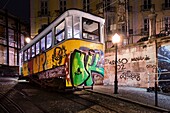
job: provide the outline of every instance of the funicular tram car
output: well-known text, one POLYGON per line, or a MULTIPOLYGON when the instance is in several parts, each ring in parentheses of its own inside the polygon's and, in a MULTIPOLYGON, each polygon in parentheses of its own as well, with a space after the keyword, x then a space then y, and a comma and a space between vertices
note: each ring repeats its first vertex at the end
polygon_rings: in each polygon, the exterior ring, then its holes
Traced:
POLYGON ((21 49, 20 54, 20 73, 22 77, 27 78, 31 81, 33 81, 42 85, 53 87, 60 89, 68 89, 83 88, 88 88, 92 87, 95 83, 94 76, 104 77, 104 23, 104 19, 100 17, 80 10, 75 9, 71 9, 66 11, 52 22, 49 26, 40 33, 29 43, 25 47, 21 49))

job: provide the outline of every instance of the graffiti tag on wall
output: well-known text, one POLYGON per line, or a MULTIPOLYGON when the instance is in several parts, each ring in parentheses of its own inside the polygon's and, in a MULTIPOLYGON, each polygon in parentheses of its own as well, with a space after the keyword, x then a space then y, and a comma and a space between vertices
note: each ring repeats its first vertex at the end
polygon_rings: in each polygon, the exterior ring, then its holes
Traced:
POLYGON ((124 72, 120 75, 120 79, 126 79, 124 80, 130 79, 134 80, 135 79, 138 81, 140 81, 140 74, 138 73, 134 73, 129 70, 128 70, 124 72))
MULTIPOLYGON (((125 66, 126 63, 127 65, 128 61, 126 58, 121 58, 123 59, 118 59, 117 64, 118 64, 117 67, 118 70, 122 70, 126 69, 125 66)), ((111 60, 111 62, 109 59, 105 59, 105 64, 115 65, 115 60, 111 60)))
POLYGON ((139 56, 140 57, 131 58, 131 61, 135 61, 146 60, 150 60, 149 56, 146 55, 145 57, 139 56))

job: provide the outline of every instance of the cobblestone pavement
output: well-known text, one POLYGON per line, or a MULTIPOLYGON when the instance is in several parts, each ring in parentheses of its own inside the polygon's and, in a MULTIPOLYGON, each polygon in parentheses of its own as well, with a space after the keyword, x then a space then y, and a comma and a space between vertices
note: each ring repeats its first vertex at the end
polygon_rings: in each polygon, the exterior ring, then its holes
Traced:
MULTIPOLYGON (((126 87, 120 87, 119 85, 118 93, 120 94, 114 94, 113 89, 114 91, 114 86, 94 86, 94 89, 89 91, 92 91, 105 94, 108 95, 115 96, 113 97, 124 99, 122 100, 135 101, 137 103, 142 103, 142 104, 155 107, 154 104, 155 104, 154 101, 155 96, 154 92, 147 92, 146 89, 142 88, 126 87)), ((55 108, 57 103, 55 99, 51 99, 50 101, 50 98, 57 96, 54 92, 54 94, 55 96, 48 97, 48 100, 48 101, 43 97, 47 97, 42 95, 43 93, 37 94, 38 95, 42 94, 41 98, 42 99, 39 99, 33 94, 39 93, 36 91, 38 90, 24 88, 24 89, 21 90, 26 93, 32 100, 36 101, 36 98, 40 104, 43 104, 43 106, 47 106, 48 105, 53 106, 54 103, 55 108), (39 100, 40 100, 42 100, 40 103, 39 100), (54 101, 53 105, 51 102, 53 102, 54 101), (34 96, 36 97, 34 98, 33 98, 34 96), (49 102, 48 104, 46 103, 49 102), (47 104, 44 104, 45 103, 47 104)), ((1 92, 5 92, 9 90, 13 87, 17 88, 18 86, 19 88, 19 83, 17 86, 17 78, 11 78, 6 80, 4 77, 2 81, 1 79, 0 88, 1 92), (6 81, 9 81, 7 85, 6 81)), ((158 107, 156 108, 162 109, 160 108, 168 109, 170 112, 170 96, 161 94, 158 94, 158 107)), ((18 98, 21 98, 21 96, 18 96, 18 98)), ((22 104, 25 105, 29 105, 27 104, 22 104)), ((41 108, 45 108, 46 107, 41 107, 41 108)), ((29 107, 31 105, 30 103, 29 107)), ((22 85, 21 83, 20 85, 22 85)), ((48 95, 48 92, 47 93, 48 95)), ((34 110, 35 112, 35 109, 34 110)))
MULTIPOLYGON (((147 92, 147 89, 143 88, 127 87, 118 87, 118 94, 114 94, 114 86, 109 85, 111 86, 106 85, 108 86, 104 86, 100 85, 102 86, 94 86, 93 91, 97 92, 102 93, 113 96, 117 98, 119 98, 129 101, 133 101, 137 103, 143 104, 149 106, 156 107, 155 104, 155 93, 153 92, 147 92)), ((159 92, 158 97, 158 108, 162 108, 165 109, 170 110, 170 95, 168 94, 160 94, 159 92)))

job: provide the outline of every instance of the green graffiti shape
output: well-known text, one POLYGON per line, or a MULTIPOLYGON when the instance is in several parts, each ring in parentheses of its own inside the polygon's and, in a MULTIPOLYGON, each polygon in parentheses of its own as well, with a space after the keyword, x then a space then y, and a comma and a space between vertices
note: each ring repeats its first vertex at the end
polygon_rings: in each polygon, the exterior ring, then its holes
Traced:
POLYGON ((94 55, 95 56, 89 54, 89 55, 86 56, 86 54, 81 52, 82 51, 75 50, 74 51, 71 55, 71 76, 72 84, 75 86, 82 85, 83 83, 87 86, 89 86, 93 85, 92 71, 93 72, 95 72, 101 74, 103 77, 104 75, 104 68, 102 67, 98 67, 97 64, 100 59, 100 55, 98 53, 94 55), (93 60, 94 58, 94 62, 93 60), (85 60, 86 59, 88 60, 85 60))
POLYGON ((77 50, 73 50, 75 51, 71 54, 71 76, 72 84, 75 86, 82 85, 84 82, 85 81, 89 78, 89 74, 85 69, 84 62, 85 56, 86 55, 77 50))
POLYGON ((87 61, 86 68, 90 74, 91 78, 93 76, 91 75, 93 71, 94 72, 101 74, 103 77, 104 75, 104 68, 102 67, 98 67, 97 64, 98 63, 100 59, 100 56, 97 52, 96 55, 95 54, 94 59, 93 57, 92 55, 88 55, 88 60, 87 61), (95 60, 93 62, 92 59, 93 59, 95 60))

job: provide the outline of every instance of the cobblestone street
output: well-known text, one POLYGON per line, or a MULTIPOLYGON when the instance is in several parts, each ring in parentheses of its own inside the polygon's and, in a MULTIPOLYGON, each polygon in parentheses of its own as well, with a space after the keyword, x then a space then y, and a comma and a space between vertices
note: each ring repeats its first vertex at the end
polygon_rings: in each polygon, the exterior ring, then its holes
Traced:
MULTIPOLYGON (((4 96, 1 95, 1 104, 4 104, 4 98, 7 97, 12 101, 14 101, 16 105, 10 104, 8 102, 8 110, 13 110, 17 108, 17 113, 21 112, 28 113, 83 113, 93 113, 97 112, 106 113, 155 113, 169 112, 168 111, 159 107, 155 107, 153 106, 154 102, 148 102, 153 100, 147 100, 148 97, 152 98, 153 94, 154 93, 149 93, 147 92, 143 89, 139 89, 127 87, 119 87, 119 94, 115 95, 114 93, 113 95, 113 86, 94 86, 94 90, 86 90, 71 92, 59 93, 45 89, 38 87, 40 86, 32 85, 28 82, 18 81, 17 78, 1 78, 0 81, 0 88, 1 94, 3 94, 4 96), (143 105, 141 103, 146 101, 148 103, 143 105), (146 98, 145 94, 149 94, 147 98, 146 98)), ((2 108, 0 110, 1 113, 5 113, 2 108)), ((163 103, 168 106, 168 100, 167 103, 163 103)))

